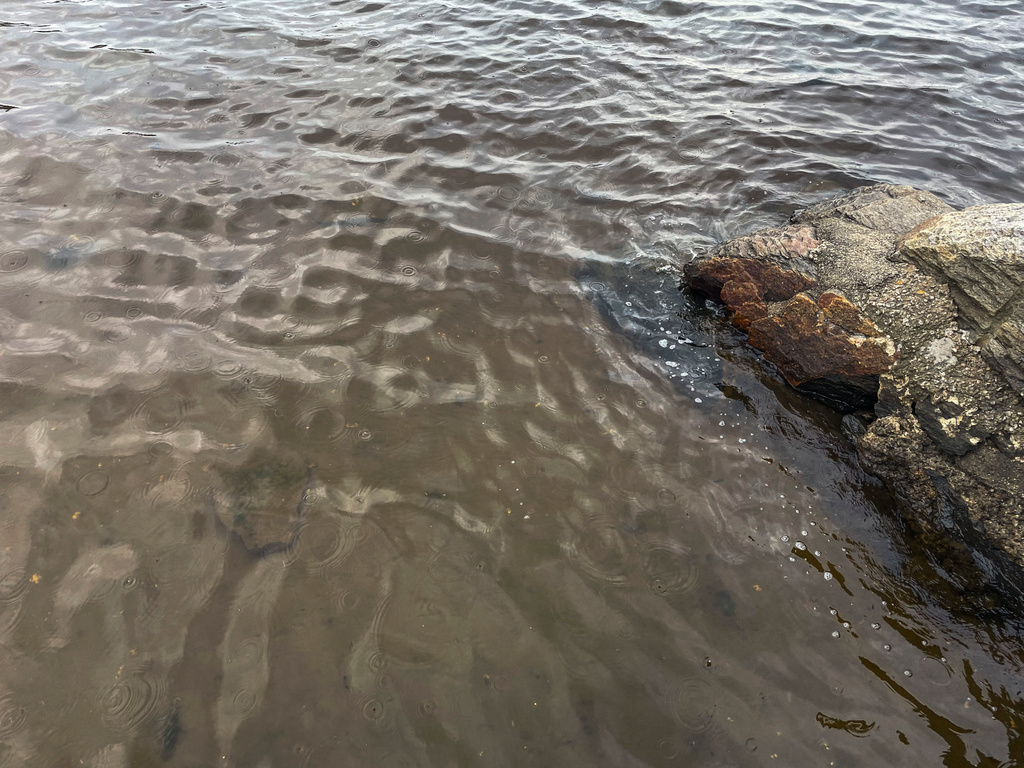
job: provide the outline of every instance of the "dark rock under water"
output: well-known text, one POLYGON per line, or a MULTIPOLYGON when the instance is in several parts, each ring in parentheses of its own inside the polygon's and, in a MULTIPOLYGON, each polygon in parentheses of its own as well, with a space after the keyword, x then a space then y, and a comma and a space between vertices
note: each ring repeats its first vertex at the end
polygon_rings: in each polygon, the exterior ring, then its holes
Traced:
POLYGON ((722 379, 722 362, 715 348, 714 321, 698 312, 691 298, 679 291, 679 276, 666 266, 650 261, 637 260, 627 263, 593 262, 577 268, 576 276, 584 292, 611 327, 626 338, 651 361, 655 361, 665 376, 682 393, 695 397, 706 397, 719 392, 722 379))

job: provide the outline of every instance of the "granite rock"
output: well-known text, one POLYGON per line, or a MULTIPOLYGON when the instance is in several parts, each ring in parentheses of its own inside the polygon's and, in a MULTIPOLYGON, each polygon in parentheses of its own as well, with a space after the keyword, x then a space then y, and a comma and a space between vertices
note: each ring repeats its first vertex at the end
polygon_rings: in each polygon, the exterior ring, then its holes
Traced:
POLYGON ((817 204, 793 215, 790 225, 735 238, 683 268, 691 290, 726 304, 732 321, 792 385, 844 411, 865 408, 866 413, 844 420, 844 432, 855 441, 863 466, 891 486, 916 529, 942 535, 969 558, 984 552, 1012 566, 1014 584, 1024 583, 1024 205, 986 205, 956 211, 932 194, 904 186, 874 185, 817 204))
POLYGON ((900 258, 937 277, 947 285, 958 308, 962 324, 972 332, 985 357, 1018 393, 1024 392, 1024 279, 1024 203, 977 206, 943 215, 917 226, 901 237, 897 245, 900 258))

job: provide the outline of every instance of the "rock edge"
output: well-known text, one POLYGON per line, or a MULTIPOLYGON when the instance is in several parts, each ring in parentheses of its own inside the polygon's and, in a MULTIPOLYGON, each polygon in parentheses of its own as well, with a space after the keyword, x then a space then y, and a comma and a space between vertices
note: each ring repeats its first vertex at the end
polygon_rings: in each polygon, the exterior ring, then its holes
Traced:
POLYGON ((726 304, 733 325, 749 334, 749 339, 794 387, 849 414, 843 423, 865 469, 885 481, 903 503, 914 527, 978 548, 994 549, 1016 566, 1015 585, 1024 584, 1024 205, 981 205, 957 211, 930 193, 904 186, 872 185, 824 201, 795 214, 787 226, 762 230, 730 240, 686 265, 683 271, 693 292, 726 304))

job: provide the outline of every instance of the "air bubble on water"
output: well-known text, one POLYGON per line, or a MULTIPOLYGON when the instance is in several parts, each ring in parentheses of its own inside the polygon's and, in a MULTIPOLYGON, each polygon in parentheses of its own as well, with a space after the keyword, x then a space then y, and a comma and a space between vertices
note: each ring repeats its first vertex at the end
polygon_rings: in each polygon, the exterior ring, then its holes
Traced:
POLYGON ((679 363, 675 361, 666 361, 666 365, 670 367, 675 368, 679 366, 679 363))
POLYGON ((832 580, 834 575, 830 572, 825 571, 823 575, 825 580, 832 580))
POLYGON ((872 629, 877 630, 881 629, 880 628, 880 624, 878 623, 873 623, 870 625, 872 629))
POLYGON ((912 672, 909 670, 904 670, 903 674, 904 674, 905 677, 912 677, 912 672))
POLYGON ((806 544, 801 541, 797 541, 796 543, 795 541, 794 547, 798 550, 803 551, 807 549, 806 544))
POLYGON ((832 637, 837 638, 841 637, 840 636, 840 633, 837 631, 833 631, 832 633, 832 637))
POLYGON ((844 628, 849 629, 851 626, 849 622, 843 622, 842 625, 844 628))
POLYGON ((748 441, 744 438, 739 438, 738 442, 742 444, 746 443, 748 441))
POLYGON ((701 398, 700 399, 699 397, 694 399, 694 402, 699 404, 703 402, 701 398))
POLYGON ((808 535, 808 531, 807 530, 803 530, 802 529, 801 534, 805 536, 808 535))
POLYGON ((830 614, 834 616, 836 616, 838 612, 837 611, 837 610, 833 608, 834 609, 830 609, 830 614))
POLYGON ((821 557, 821 553, 819 550, 815 550, 813 554, 817 557, 821 557))
POLYGON ((781 537, 781 541, 783 542, 787 542, 789 541, 789 537, 788 535, 784 535, 781 537))
POLYGON ((724 420, 719 422, 718 426, 723 427, 725 426, 725 422, 724 420))
POLYGON ((660 347, 665 348, 668 346, 668 340, 666 339, 660 339, 658 343, 660 347))
POLYGON ((885 644, 884 646, 883 644, 883 649, 886 651, 891 651, 891 645, 887 644, 885 644))

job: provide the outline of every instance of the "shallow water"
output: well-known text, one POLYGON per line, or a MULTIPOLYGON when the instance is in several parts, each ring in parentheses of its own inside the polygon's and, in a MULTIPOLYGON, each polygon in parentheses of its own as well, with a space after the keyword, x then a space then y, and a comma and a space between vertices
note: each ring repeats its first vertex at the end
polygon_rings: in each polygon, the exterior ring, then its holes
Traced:
POLYGON ((1017 2, 964 3, 504 2, 43 2, 8 0, 0 11, 0 420, 0 766, 649 765, 1012 765, 1024 755, 1021 643, 1016 619, 977 602, 973 617, 954 609, 958 578, 922 555, 881 488, 862 474, 829 412, 791 398, 713 313, 692 304, 660 270, 725 236, 782 220, 792 209, 865 182, 888 181, 929 187, 955 205, 1020 200, 1022 52, 1017 2))

